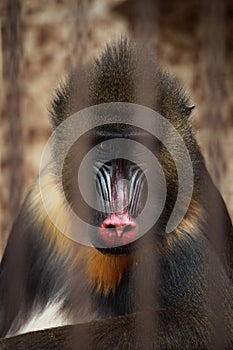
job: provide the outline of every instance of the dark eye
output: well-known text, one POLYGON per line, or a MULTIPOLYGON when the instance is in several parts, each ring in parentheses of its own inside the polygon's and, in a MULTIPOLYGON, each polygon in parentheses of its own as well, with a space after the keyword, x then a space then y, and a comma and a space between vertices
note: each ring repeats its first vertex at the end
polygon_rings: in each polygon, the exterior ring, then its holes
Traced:
POLYGON ((107 142, 103 142, 99 144, 99 147, 101 151, 106 152, 111 152, 112 150, 112 148, 111 141, 105 141, 107 142))
POLYGON ((104 163, 108 161, 110 159, 114 158, 115 154, 116 154, 114 145, 112 140, 107 140, 99 143, 98 144, 96 150, 96 161, 100 161, 104 163))

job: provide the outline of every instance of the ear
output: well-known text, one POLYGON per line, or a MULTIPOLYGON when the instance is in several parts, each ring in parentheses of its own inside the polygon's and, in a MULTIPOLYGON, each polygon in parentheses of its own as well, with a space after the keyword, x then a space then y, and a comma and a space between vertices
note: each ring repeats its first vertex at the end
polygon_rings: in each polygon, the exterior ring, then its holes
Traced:
POLYGON ((66 83, 62 82, 61 82, 55 92, 55 96, 53 100, 49 110, 51 122, 54 129, 66 118, 67 110, 67 106, 69 98, 68 93, 68 88, 66 83))
POLYGON ((192 110, 197 106, 193 105, 192 106, 188 106, 186 107, 187 115, 190 116, 192 112, 192 110))
POLYGON ((89 98, 89 92, 88 83, 89 77, 86 69, 82 67, 78 69, 73 69, 65 80, 65 82, 61 82, 56 92, 55 97, 51 105, 50 110, 50 116, 52 124, 54 129, 60 124, 67 118, 78 111, 87 107, 90 105, 89 98))

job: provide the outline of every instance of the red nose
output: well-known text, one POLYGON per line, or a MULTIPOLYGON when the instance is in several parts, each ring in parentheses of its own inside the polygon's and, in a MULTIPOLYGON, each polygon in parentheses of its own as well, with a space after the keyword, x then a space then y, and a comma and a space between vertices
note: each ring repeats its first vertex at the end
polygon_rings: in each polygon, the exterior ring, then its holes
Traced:
POLYGON ((102 239, 108 247, 113 247, 125 245, 130 243, 134 241, 137 237, 138 230, 138 226, 136 222, 127 214, 113 214, 106 219, 103 223, 100 228, 100 235, 102 239))

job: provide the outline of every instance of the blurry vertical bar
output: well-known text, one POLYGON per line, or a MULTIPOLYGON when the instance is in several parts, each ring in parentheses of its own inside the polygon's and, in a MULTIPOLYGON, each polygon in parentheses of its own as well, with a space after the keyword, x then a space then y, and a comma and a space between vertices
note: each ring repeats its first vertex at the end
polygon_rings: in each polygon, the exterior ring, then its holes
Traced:
MULTIPOLYGON (((156 45, 158 33, 157 22, 158 1, 151 0, 143 1, 131 2, 132 10, 134 14, 135 22, 132 24, 134 40, 136 41, 137 58, 135 79, 136 91, 136 103, 155 109, 155 71, 155 65, 151 58, 156 57, 156 45)), ((152 246, 147 248, 146 255, 143 259, 143 266, 139 267, 136 276, 136 280, 133 281, 135 290, 135 304, 140 311, 149 311, 146 316, 140 313, 137 314, 136 323, 136 331, 137 339, 136 343, 141 345, 143 349, 152 349, 151 338, 156 339, 158 324, 158 313, 154 310, 158 310, 158 291, 155 286, 159 286, 159 278, 160 274, 158 258, 156 256, 156 248, 157 242, 156 235, 154 233, 153 238, 152 246)), ((136 260, 140 262, 140 250, 136 255, 136 260)), ((142 116, 136 116, 136 119, 144 117, 142 116)), ((152 200, 156 204, 156 197, 152 200)), ((145 220, 150 220, 148 219, 145 213, 145 220)), ((139 137, 138 142, 141 143, 139 137)))
MULTIPOLYGON (((21 122, 20 104, 22 81, 21 69, 22 61, 22 26, 21 9, 22 5, 20 0, 5 0, 3 8, 2 41, 3 57, 3 70, 4 100, 3 113, 1 117, 1 125, 5 125, 4 142, 5 153, 2 157, 1 169, 5 163, 9 169, 3 169, 8 171, 8 181, 9 188, 8 205, 5 209, 9 212, 3 214, 13 221, 18 212, 22 193, 23 177, 22 127, 21 122)), ((11 277, 10 279, 6 277, 6 283, 5 290, 9 291, 9 309, 5 322, 7 328, 7 323, 15 315, 15 309, 11 308, 10 306, 20 304, 21 300, 20 298, 23 293, 22 287, 26 262, 25 251, 23 247, 21 232, 19 227, 13 244, 14 248, 8 256, 9 260, 9 267, 8 272, 11 277), (18 262, 16 267, 15 261, 18 262)), ((5 241, 7 236, 1 236, 1 240, 5 241)))
MULTIPOLYGON (((211 159, 214 171, 212 175, 215 180, 220 186, 221 168, 223 155, 221 135, 223 128, 224 97, 225 93, 225 59, 226 21, 226 4, 225 0, 221 1, 215 0, 206 0, 203 2, 202 23, 203 33, 201 46, 204 69, 203 74, 203 90, 205 105, 204 125, 208 128, 208 142, 207 147, 210 159, 211 159)), ((213 286, 210 282, 212 277, 207 274, 214 276, 218 262, 212 254, 207 264, 207 272, 206 276, 207 280, 208 290, 207 296, 208 300, 210 321, 213 325, 213 329, 211 335, 211 348, 216 349, 224 349, 224 338, 226 327, 224 320, 223 302, 220 289, 221 287, 221 282, 213 286)), ((208 203, 213 206, 215 213, 211 220, 210 230, 207 234, 211 244, 214 248, 218 256, 222 257, 225 250, 224 243, 224 237, 218 233, 224 232, 224 221, 221 215, 221 209, 218 204, 218 199, 214 197, 213 193, 208 193, 208 203)))
MULTIPOLYGON (((9 228, 9 220, 12 222, 18 213, 22 193, 23 177, 23 161, 22 132, 20 106, 22 79, 21 69, 22 63, 22 31, 21 8, 21 0, 6 0, 3 5, 2 34, 2 61, 3 87, 2 91, 4 95, 2 99, 3 105, 1 119, 1 126, 4 127, 3 134, 4 152, 1 156, 1 167, 2 175, 5 179, 8 185, 7 194, 7 198, 1 198, 4 202, 4 215, 2 229, 9 228), (8 221, 4 226, 4 219, 8 221)), ((1 244, 0 251, 5 245, 7 237, 4 231, 1 234, 1 244)))
MULTIPOLYGON (((71 16, 73 16, 74 33, 73 34, 74 39, 73 46, 73 57, 71 57, 72 67, 74 75, 71 79, 70 90, 72 101, 73 109, 72 114, 88 106, 88 88, 87 84, 88 80, 85 68, 84 56, 85 56, 83 51, 85 47, 86 43, 83 42, 85 35, 84 35, 87 28, 87 13, 89 4, 84 0, 72 0, 71 5, 71 16)), ((82 332, 77 334, 74 330, 71 335, 71 349, 77 349, 88 350, 91 345, 90 335, 87 328, 82 328, 82 332)), ((72 168, 72 177, 71 182, 74 189, 76 188, 78 179, 77 171, 78 171, 77 165, 76 152, 72 152, 72 156, 73 164, 69 164, 72 168)), ((76 300, 82 296, 76 295, 77 288, 75 276, 71 276, 71 281, 73 281, 73 296, 72 300, 73 318, 75 323, 75 310, 77 310, 77 305, 76 300)), ((72 192, 72 201, 76 209, 80 207, 75 191, 72 192)), ((82 141, 82 148, 81 153, 86 150, 88 150, 88 141, 82 141)), ((87 173, 86 182, 87 189, 89 185, 88 183, 89 177, 87 173)), ((89 213, 84 213, 87 218, 89 213)))

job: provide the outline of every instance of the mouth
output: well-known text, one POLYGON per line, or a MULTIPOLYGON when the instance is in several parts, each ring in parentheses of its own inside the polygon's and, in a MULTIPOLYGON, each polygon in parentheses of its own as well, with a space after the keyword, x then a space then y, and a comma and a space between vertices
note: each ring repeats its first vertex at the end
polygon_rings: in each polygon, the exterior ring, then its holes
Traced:
POLYGON ((130 243, 130 244, 123 246, 112 248, 95 248, 104 255, 119 256, 126 255, 130 255, 136 251, 136 248, 137 244, 135 243, 130 243))

